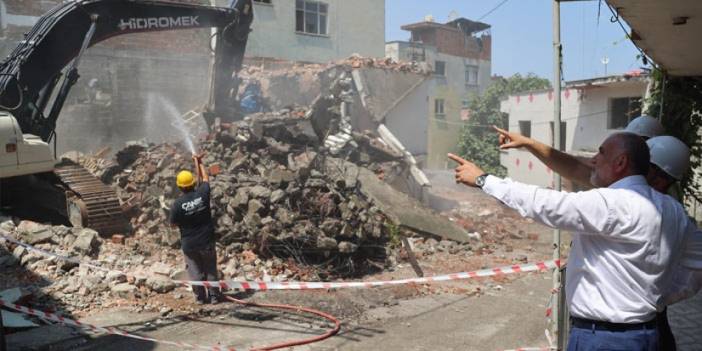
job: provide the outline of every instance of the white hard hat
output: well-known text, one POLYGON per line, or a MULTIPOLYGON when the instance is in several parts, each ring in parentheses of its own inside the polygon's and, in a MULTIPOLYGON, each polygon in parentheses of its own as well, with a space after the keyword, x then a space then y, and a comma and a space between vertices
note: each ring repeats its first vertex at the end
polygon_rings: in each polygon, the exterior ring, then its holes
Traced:
POLYGON ((637 117, 630 122, 625 129, 625 131, 649 138, 655 137, 664 134, 664 129, 660 122, 656 119, 652 117, 645 115, 637 117))
POLYGON ((650 162, 654 164, 669 175, 677 180, 681 179, 687 171, 690 163, 690 149, 680 140, 671 136, 658 136, 647 140, 647 144, 650 150, 650 162))

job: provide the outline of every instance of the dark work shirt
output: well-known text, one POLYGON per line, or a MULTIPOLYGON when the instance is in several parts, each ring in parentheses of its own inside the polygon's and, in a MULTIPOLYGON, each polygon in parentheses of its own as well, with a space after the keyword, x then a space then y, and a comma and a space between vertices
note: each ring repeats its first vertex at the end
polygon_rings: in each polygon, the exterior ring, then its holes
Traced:
POLYGON ((185 194, 176 200, 173 204, 170 215, 170 222, 178 226, 181 234, 181 247, 183 251, 187 251, 200 250, 206 248, 214 243, 214 225, 212 220, 210 202, 210 187, 209 183, 203 183, 195 190, 185 194))

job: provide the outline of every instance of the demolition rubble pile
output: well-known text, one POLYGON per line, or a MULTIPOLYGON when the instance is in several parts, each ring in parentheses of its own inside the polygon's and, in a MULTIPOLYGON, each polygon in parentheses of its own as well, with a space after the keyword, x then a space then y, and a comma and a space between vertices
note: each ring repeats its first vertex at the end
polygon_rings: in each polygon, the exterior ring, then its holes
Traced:
MULTIPOLYGON (((360 166, 370 167, 380 173, 383 169, 377 162, 385 162, 391 169, 400 157, 381 147, 373 147, 374 139, 361 134, 356 134, 358 148, 350 148, 345 156, 356 164, 333 157, 320 147, 312 126, 302 110, 288 110, 275 113, 249 116, 251 121, 219 125, 200 145, 200 151, 205 153, 204 161, 213 177, 211 181, 213 214, 219 243, 231 254, 247 249, 263 257, 291 258, 298 264, 324 264, 335 268, 322 276, 353 274, 355 269, 366 266, 367 259, 384 265, 388 226, 385 216, 362 195, 353 168, 360 166), (332 164, 342 168, 335 169, 332 164)), ((131 157, 132 162, 113 178, 123 202, 132 205, 132 222, 137 238, 147 238, 167 247, 179 248, 179 233, 168 228, 168 215, 172 201, 181 195, 175 184, 175 176, 181 169, 193 169, 189 151, 170 144, 162 144, 143 148, 131 157)))
MULTIPOLYGON (((386 215, 361 190, 359 167, 377 174, 379 178, 401 177, 409 173, 417 164, 408 162, 406 152, 393 147, 371 132, 359 133, 351 129, 349 111, 357 94, 351 72, 355 67, 379 67, 384 69, 413 71, 421 68, 390 61, 352 57, 344 62, 326 67, 317 65, 297 67, 297 71, 314 72, 321 85, 309 108, 289 107, 272 112, 250 113, 243 122, 227 123, 216 122, 207 137, 199 143, 199 152, 206 152, 204 160, 212 175, 212 203, 218 240, 230 257, 248 249, 259 256, 280 258, 301 266, 314 268, 315 277, 322 279, 355 275, 392 264, 393 257, 386 252, 390 228, 395 228, 386 215)), ((179 247, 179 233, 168 228, 168 213, 173 200, 181 194, 175 186, 175 176, 179 170, 193 168, 189 151, 170 144, 161 144, 141 148, 133 146, 118 153, 115 167, 101 167, 102 179, 118 187, 121 199, 132 211, 132 223, 137 238, 147 238, 163 246, 174 248, 179 247)), ((248 68, 248 80, 264 81, 261 72, 248 68)))
MULTIPOLYGON (((427 72, 424 67, 381 60, 354 57, 331 66, 303 66, 293 69, 312 73, 316 80, 327 79, 308 93, 314 98, 290 104, 263 94, 267 112, 250 113, 243 121, 227 123, 217 121, 206 135, 197 140, 197 151, 205 153, 204 162, 211 176, 211 201, 216 229, 218 264, 223 279, 236 279, 277 281, 290 280, 330 280, 353 277, 396 265, 398 254, 388 243, 397 243, 400 229, 415 228, 401 223, 401 216, 389 214, 388 209, 406 206, 401 212, 416 213, 409 199, 394 194, 390 205, 376 203, 368 193, 381 190, 379 184, 417 175, 417 165, 408 153, 390 142, 380 127, 378 133, 353 131, 350 124, 350 104, 359 105, 351 70, 361 67, 372 67, 405 72, 427 72)), ((131 143, 111 160, 73 155, 80 163, 105 182, 114 186, 131 220, 133 232, 104 239, 91 229, 44 225, 26 221, 1 220, 3 233, 47 251, 91 261, 107 270, 103 271, 43 256, 12 244, 0 245, 0 266, 27 271, 13 286, 30 286, 38 308, 58 300, 65 304, 61 309, 84 311, 114 303, 116 297, 136 301, 135 308, 147 308, 142 298, 172 292, 177 300, 184 294, 171 279, 187 279, 182 269, 179 232, 168 225, 169 208, 180 193, 175 184, 175 176, 181 169, 193 169, 191 153, 183 144, 161 144, 131 143)), ((264 83, 269 75, 255 68, 246 68, 244 81, 264 83)), ((460 251, 471 252, 469 245, 450 245, 460 251)), ((429 221, 418 232, 437 223, 429 221)), ((448 247, 449 241, 443 241, 441 247, 448 247)))
POLYGON ((341 72, 349 74, 355 70, 368 70, 377 69, 389 73, 404 73, 416 76, 427 76, 431 74, 431 68, 426 63, 410 62, 397 62, 389 58, 366 58, 355 55, 346 59, 329 64, 318 64, 283 62, 278 62, 267 64, 245 66, 240 72, 241 82, 238 94, 244 112, 249 113, 265 111, 274 111, 287 108, 292 105, 311 106, 317 97, 336 80, 341 72))
POLYGON ((284 64, 280 64, 281 67, 264 67, 253 65, 245 66, 239 75, 244 79, 256 79, 260 80, 266 77, 271 77, 283 74, 290 76, 298 76, 307 73, 315 74, 332 68, 345 67, 353 69, 364 68, 377 68, 390 71, 406 72, 426 75, 431 73, 431 68, 425 62, 399 62, 395 61, 391 58, 368 58, 357 55, 353 55, 348 58, 329 64, 294 63, 284 64))
POLYGON ((426 63, 413 61, 411 62, 399 62, 395 61, 391 58, 367 58, 356 55, 354 55, 346 59, 336 63, 340 65, 347 65, 353 68, 380 68, 386 70, 390 70, 415 73, 419 74, 426 75, 431 73, 431 68, 426 63))

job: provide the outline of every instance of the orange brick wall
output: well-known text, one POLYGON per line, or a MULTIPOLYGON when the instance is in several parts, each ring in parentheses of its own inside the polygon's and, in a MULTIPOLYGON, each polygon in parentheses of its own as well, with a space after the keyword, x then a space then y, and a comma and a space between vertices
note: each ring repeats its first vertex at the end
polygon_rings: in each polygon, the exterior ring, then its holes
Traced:
POLYGON ((415 30, 413 33, 413 40, 421 41, 425 44, 435 46, 439 52, 450 55, 485 60, 491 60, 491 35, 483 35, 479 38, 471 37, 466 37, 461 31, 451 28, 428 28, 430 29, 415 30))

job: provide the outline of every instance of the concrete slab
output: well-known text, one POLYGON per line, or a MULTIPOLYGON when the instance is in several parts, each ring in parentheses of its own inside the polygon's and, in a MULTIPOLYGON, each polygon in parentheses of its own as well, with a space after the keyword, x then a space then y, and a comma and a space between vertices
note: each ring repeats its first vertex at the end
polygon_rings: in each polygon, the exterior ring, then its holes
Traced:
POLYGON ((368 110, 376 122, 382 122, 389 111, 393 108, 411 92, 425 81, 429 77, 415 73, 396 71, 374 68, 365 68, 363 69, 354 70, 353 77, 357 87, 362 85, 363 89, 359 89, 359 93, 363 102, 363 106, 368 110))
POLYGON ((34 327, 38 326, 38 325, 27 319, 26 315, 13 312, 5 311, 4 310, 0 312, 1 314, 3 325, 6 328, 25 328, 34 327))
POLYGON ((327 174, 340 171, 351 170, 357 178, 361 184, 360 188, 362 193, 369 198, 394 222, 405 228, 421 233, 432 235, 460 242, 468 242, 469 238, 465 230, 447 219, 426 208, 420 203, 406 194, 394 189, 388 184, 378 178, 376 174, 363 167, 358 167, 351 163, 343 160, 332 158, 326 158, 324 167, 327 174))

